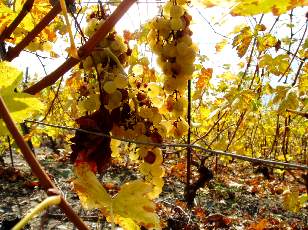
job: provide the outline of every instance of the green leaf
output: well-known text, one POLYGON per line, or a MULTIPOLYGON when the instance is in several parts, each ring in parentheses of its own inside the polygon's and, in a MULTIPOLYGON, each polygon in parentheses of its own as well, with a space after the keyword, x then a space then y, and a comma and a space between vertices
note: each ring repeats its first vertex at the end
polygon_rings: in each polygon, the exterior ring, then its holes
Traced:
MULTIPOLYGON (((18 123, 22 122, 25 119, 31 116, 35 112, 39 111, 43 108, 43 104, 34 96, 24 93, 18 93, 14 91, 18 87, 22 80, 22 72, 21 72, 12 66, 7 62, 0 62, 0 94, 4 100, 15 122, 18 123)), ((6 127, 2 119, 0 121, 0 135, 5 135, 9 134, 8 130, 4 127, 6 127)))

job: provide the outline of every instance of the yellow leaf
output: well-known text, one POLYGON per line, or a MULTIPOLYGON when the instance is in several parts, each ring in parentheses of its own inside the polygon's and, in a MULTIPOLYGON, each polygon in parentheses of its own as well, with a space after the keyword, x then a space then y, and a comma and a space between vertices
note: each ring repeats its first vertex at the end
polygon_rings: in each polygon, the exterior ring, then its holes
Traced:
POLYGON ((287 55, 282 55, 284 54, 279 55, 274 58, 270 55, 268 54, 266 54, 262 56, 260 61, 259 63, 259 67, 264 67, 271 73, 277 76, 284 74, 287 69, 289 65, 289 56, 287 55))
POLYGON ((86 164, 80 164, 79 166, 75 167, 75 173, 77 177, 73 182, 74 186, 74 188, 76 191, 79 197, 82 204, 86 209, 103 208, 109 207, 109 209, 112 205, 112 200, 110 196, 98 180, 95 175, 89 168, 86 164))
POLYGON ((113 198, 110 196, 91 170, 87 164, 80 164, 75 167, 75 173, 77 177, 73 182, 76 191, 83 206, 88 209, 92 209, 96 208, 101 209, 104 215, 107 216, 107 220, 121 225, 125 229, 139 229, 138 225, 142 225, 147 228, 153 228, 160 229, 158 216, 155 213, 155 204, 149 199, 148 195, 152 190, 152 186, 145 182, 137 180, 138 181, 132 181, 127 183, 122 186, 120 192, 113 198))
POLYGON ((211 68, 206 68, 208 69, 203 68, 202 67, 201 72, 198 77, 198 82, 197 80, 196 86, 198 89, 203 88, 208 85, 209 82, 211 78, 213 73, 213 69, 211 68))
MULTIPOLYGON (((24 93, 18 93, 14 91, 19 85, 22 80, 22 72, 21 72, 12 66, 7 62, 0 62, 0 94, 4 100, 15 122, 19 123, 30 116, 34 111, 39 111, 43 108, 43 104, 34 96, 24 93)), ((4 123, 1 118, 0 123, 0 135, 7 135, 8 131, 5 127, 4 123)))
POLYGON ((288 190, 284 191, 283 196, 283 202, 285 209, 286 209, 293 212, 298 212, 300 207, 299 194, 298 188, 296 187, 295 187, 290 190, 288 190))
POLYGON ((152 186, 149 184, 142 181, 136 181, 128 182, 122 186, 120 191, 114 199, 113 202, 113 208, 114 212, 124 217, 128 217, 132 219, 138 223, 142 223, 145 227, 149 228, 154 227, 159 227, 159 221, 158 216, 154 213, 155 209, 155 205, 146 195, 152 191, 152 186))
POLYGON ((250 16, 265 13, 271 12, 275 15, 279 15, 284 13, 294 8, 301 6, 308 6, 308 0, 281 0, 277 1, 269 0, 195 0, 191 3, 196 4, 200 4, 206 7, 210 7, 217 6, 231 8, 231 14, 234 16, 250 16))
POLYGON ((301 94, 308 94, 308 74, 306 73, 304 74, 299 76, 299 82, 298 87, 301 94))
POLYGON ((267 221, 266 219, 262 219, 261 221, 256 224, 253 224, 248 227, 249 230, 263 230, 265 229, 267 225, 267 221))
POLYGON ((231 14, 234 16, 247 16, 254 15, 271 12, 275 15, 279 15, 284 13, 296 7, 301 6, 308 5, 308 2, 305 0, 281 0, 277 1, 269 0, 239 0, 235 1, 237 2, 236 6, 231 10, 231 14))
POLYGON ((278 40, 273 36, 270 34, 266 34, 263 36, 258 36, 257 41, 257 48, 259 52, 261 52, 267 50, 268 48, 275 47, 276 44, 278 40))
POLYGON ((283 113, 288 109, 296 110, 299 104, 299 102, 297 94, 297 89, 295 88, 291 88, 286 92, 285 96, 282 99, 280 104, 278 108, 278 112, 281 113, 283 113))
POLYGON ((226 39, 221 40, 223 41, 218 42, 215 46, 216 51, 217 53, 221 51, 225 46, 226 44, 227 46, 228 42, 226 39))
POLYGON ((253 34, 249 27, 244 27, 236 37, 235 35, 235 37, 232 44, 233 47, 236 47, 237 52, 239 57, 243 57, 247 51, 252 39, 252 36, 253 34))
POLYGON ((304 195, 303 193, 300 197, 299 195, 299 202, 301 207, 305 207, 305 205, 307 205, 308 198, 308 194, 306 192, 304 195))
MULTIPOLYGON (((12 35, 7 40, 11 43, 17 44, 23 39, 28 32, 32 30, 45 15, 50 11, 51 7, 49 0, 34 0, 34 3, 29 14, 26 15, 21 22, 14 31, 12 35)), ((52 23, 43 29, 43 30, 30 44, 27 48, 31 51, 42 50, 43 52, 46 47, 39 45, 47 41, 54 42, 56 39, 56 31, 60 28, 56 28, 55 25, 62 25, 61 20, 58 16, 52 23)), ((0 33, 13 21, 21 10, 26 0, 14 0, 14 10, 6 5, 7 3, 2 0, 0 2, 0 33)))

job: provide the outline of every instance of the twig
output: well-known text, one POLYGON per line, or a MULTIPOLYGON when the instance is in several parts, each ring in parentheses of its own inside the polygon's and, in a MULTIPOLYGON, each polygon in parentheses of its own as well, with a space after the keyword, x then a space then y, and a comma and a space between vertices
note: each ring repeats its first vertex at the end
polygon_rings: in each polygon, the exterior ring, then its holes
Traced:
POLYGON ((211 24, 199 10, 198 8, 197 11, 204 21, 208 24, 215 34, 219 35, 229 40, 232 40, 230 38, 216 31, 212 25, 211 24))
MULTIPOLYGON (((188 80, 188 103, 187 114, 188 128, 187 141, 187 145, 190 146, 191 142, 191 80, 188 80)), ((186 158, 187 164, 186 182, 186 191, 190 191, 190 187, 191 171, 191 149, 189 146, 187 149, 187 160, 186 158)), ((189 199, 186 200, 189 202, 189 199)), ((190 196, 190 194, 187 195, 190 196)), ((190 203, 189 205, 191 205, 190 203)))
POLYGON ((60 89, 61 84, 63 80, 63 75, 61 78, 58 86, 54 97, 50 104, 50 105, 47 112, 41 121, 44 121, 52 110, 54 106, 54 104, 56 100, 58 97, 60 89))
POLYGON ((173 147, 186 148, 190 147, 191 148, 200 150, 206 153, 215 155, 217 154, 225 156, 228 156, 243 160, 252 162, 256 162, 264 164, 277 165, 282 166, 286 168, 292 168, 297 169, 308 170, 308 166, 292 163, 279 162, 277 161, 263 159, 250 157, 233 153, 216 150, 210 150, 198 145, 173 143, 161 143, 147 142, 129 139, 124 138, 111 135, 97 132, 90 131, 82 129, 64 126, 44 123, 42 122, 31 120, 25 120, 25 122, 34 123, 42 125, 56 128, 82 132, 90 134, 109 138, 118 140, 124 142, 143 145, 147 145, 161 147, 173 147))
POLYGON ((289 70, 298 52, 305 37, 305 35, 307 31, 308 24, 308 20, 306 20, 306 24, 304 32, 300 40, 297 48, 288 66, 280 78, 279 81, 281 81, 281 80, 286 74, 289 70))
POLYGON ((293 20, 293 9, 292 9, 289 15, 290 17, 290 40, 291 42, 289 44, 288 50, 291 51, 292 41, 294 35, 293 30, 293 24, 292 26, 293 20))
POLYGON ((42 19, 26 36, 24 39, 13 48, 8 49, 8 51, 5 57, 5 60, 10 61, 11 61, 18 56, 23 49, 43 30, 57 15, 57 14, 61 12, 61 9, 59 1, 42 19))
POLYGON ((227 113, 229 111, 225 111, 222 115, 222 116, 217 115, 219 116, 218 118, 208 131, 202 136, 201 137, 197 137, 199 138, 193 142, 193 144, 201 140, 202 139, 206 138, 215 127, 227 113))
POLYGON ((23 6, 21 10, 18 15, 10 25, 1 33, 0 38, 0 42, 4 41, 5 39, 10 38, 10 36, 17 27, 21 22, 23 19, 30 11, 33 6, 34 0, 27 0, 23 6))
POLYGON ((228 144, 225 150, 225 151, 229 151, 228 150, 232 143, 241 124, 244 118, 247 111, 247 108, 245 111, 241 113, 240 117, 237 122, 235 130, 232 135, 231 139, 230 139, 228 144))
MULTIPOLYGON (((248 61, 243 75, 238 86, 238 88, 239 90, 241 86, 243 82, 243 81, 247 74, 252 61, 252 58, 254 51, 257 41, 257 36, 255 36, 253 42, 252 48, 250 53, 248 61)), ((263 20, 264 14, 262 14, 258 24, 261 24, 262 20, 263 20)))
POLYGON ((296 86, 295 85, 300 74, 300 72, 305 62, 305 60, 308 58, 305 57, 302 62, 301 62, 295 75, 295 77, 293 81, 292 86, 296 86))
POLYGON ((10 136, 7 136, 8 146, 9 144, 9 150, 11 162, 12 167, 14 168, 13 154, 12 151, 11 143, 10 136))
POLYGON ((37 52, 35 52, 35 55, 38 59, 42 67, 45 74, 46 76, 47 74, 47 72, 44 64, 41 59, 40 55, 37 54, 37 52))
POLYGON ((277 16, 273 24, 268 33, 270 34, 272 31, 274 27, 278 21, 280 17, 281 16, 277 16))
MULTIPOLYGON (((78 52, 78 56, 83 59, 90 55, 93 50, 98 43, 110 32, 112 28, 116 23, 119 20, 135 1, 136 0, 124 0, 116 9, 106 20, 92 36, 83 46, 79 48, 78 52)), ((35 84, 23 91, 26 93, 35 94, 47 87, 53 84, 62 76, 69 70, 74 66, 80 62, 80 60, 72 57, 70 57, 58 68, 54 71, 35 84)))
MULTIPOLYGON (((274 138, 269 154, 270 157, 273 151, 275 146, 277 146, 277 141, 278 143, 277 139, 279 135, 279 127, 280 129, 279 120, 279 114, 277 114, 276 125, 276 129, 274 138)), ((274 157, 275 159, 275 154, 274 157)))

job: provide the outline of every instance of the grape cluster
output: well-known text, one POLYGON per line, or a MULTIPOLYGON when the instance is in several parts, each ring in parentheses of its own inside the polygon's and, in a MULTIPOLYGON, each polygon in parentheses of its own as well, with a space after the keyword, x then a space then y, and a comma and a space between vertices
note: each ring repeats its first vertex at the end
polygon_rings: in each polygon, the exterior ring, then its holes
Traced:
POLYGON ((149 24, 150 31, 147 36, 148 43, 153 52, 158 56, 157 63, 161 68, 165 76, 164 85, 164 89, 169 93, 177 92, 182 95, 186 88, 187 81, 191 76, 194 71, 194 61, 196 56, 197 48, 192 42, 191 37, 192 33, 189 26, 192 19, 185 9, 185 1, 169 1, 164 5, 162 16, 154 18, 149 24))
POLYGON ((153 185, 153 189, 149 196, 154 198, 158 196, 161 192, 164 184, 163 177, 165 173, 164 169, 161 165, 163 161, 162 151, 158 148, 157 147, 153 148, 147 147, 142 147, 138 149, 138 154, 141 159, 143 159, 143 163, 141 164, 139 169, 141 173, 145 176, 145 179, 153 185))
POLYGON ((187 105, 187 101, 184 95, 187 86, 187 82, 191 77, 194 71, 194 63, 198 48, 191 40, 192 33, 189 27, 192 18, 186 10, 186 0, 170 0, 163 7, 161 16, 155 18, 147 24, 150 30, 147 36, 148 45, 157 56, 157 63, 162 70, 164 77, 164 90, 168 95, 165 100, 161 112, 167 114, 171 114, 169 118, 174 120, 171 121, 170 136, 179 137, 186 134, 188 130, 188 125, 183 117, 185 116, 187 105))
MULTIPOLYGON (((128 65, 128 59, 131 54, 131 50, 128 45, 128 44, 116 31, 112 31, 102 40, 92 53, 92 54, 83 60, 81 66, 86 71, 90 72, 95 69, 98 75, 98 80, 102 83, 96 85, 94 94, 103 94, 103 103, 105 107, 111 111, 112 110, 121 106, 126 97, 127 93, 125 89, 128 85, 128 81, 123 68, 128 65), (101 89, 98 89, 99 85, 102 85, 101 89)), ((84 34, 89 37, 94 34, 99 27, 104 21, 104 19, 99 19, 95 17, 91 17, 88 21, 87 27, 85 29, 84 34)))
MULTIPOLYGON (((83 60, 80 66, 84 74, 80 76, 77 84, 80 104, 82 104, 87 118, 93 116, 87 114, 95 114, 99 111, 104 113, 105 116, 110 118, 111 128, 106 134, 110 133, 114 136, 138 141, 147 142, 162 143, 167 134, 167 128, 162 124, 163 118, 159 110, 163 106, 165 94, 154 70, 149 67, 149 60, 145 57, 140 58, 128 47, 128 40, 124 39, 113 30, 102 40, 89 57, 83 60), (122 70, 130 64, 130 70, 128 75, 122 70)), ((164 168, 162 167, 163 157, 161 149, 142 145, 126 145, 122 142, 108 139, 108 157, 111 156, 120 161, 123 157, 119 149, 124 149, 128 150, 130 158, 135 161, 140 162, 140 171, 146 180, 154 186, 150 196, 154 198, 158 196, 162 190, 163 184, 164 168)), ((91 36, 105 19, 100 19, 95 16, 88 19, 88 24, 84 32, 86 36, 91 36)), ((84 148, 74 148, 73 144, 74 152, 74 159, 81 160, 85 159, 89 160, 84 153, 84 148)), ((174 111, 181 113, 181 108, 175 107, 174 111)), ((100 166, 100 162, 95 162, 99 169, 105 169, 100 166)), ((79 145, 83 147, 83 141, 80 139, 81 144, 79 145)), ((93 129, 86 125, 85 129, 93 129)), ((181 99, 177 102, 181 103, 181 99)))
MULTIPOLYGON (((144 142, 148 142, 161 143, 166 136, 166 128, 161 123, 163 119, 157 106, 155 106, 152 100, 154 96, 157 97, 162 98, 163 92, 158 84, 154 71, 148 67, 148 63, 144 58, 135 61, 135 72, 130 76, 129 83, 130 86, 128 107, 129 111, 128 116, 119 118, 111 131, 113 135, 144 142)), ((157 197, 162 192, 163 183, 164 169, 161 165, 163 161, 162 151, 158 148, 146 147, 142 145, 137 145, 137 151, 133 150, 130 154, 131 160, 142 162, 139 169, 146 181, 152 184, 153 188, 152 192, 149 195, 153 198, 157 197)), ((114 117, 120 117, 114 113, 117 110, 117 114, 119 114, 118 108, 112 111, 111 115, 115 123, 114 117)), ((115 155, 120 156, 116 152, 115 155)))

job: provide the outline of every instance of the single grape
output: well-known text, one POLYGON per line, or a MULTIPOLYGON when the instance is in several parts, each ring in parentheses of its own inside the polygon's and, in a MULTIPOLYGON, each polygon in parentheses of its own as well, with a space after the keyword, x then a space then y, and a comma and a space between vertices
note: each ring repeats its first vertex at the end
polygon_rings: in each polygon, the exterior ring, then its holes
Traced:
POLYGON ((178 0, 176 1, 178 5, 183 5, 187 4, 187 0, 178 0))
POLYGON ((89 37, 92 36, 93 33, 96 32, 96 31, 98 28, 100 21, 98 19, 94 18, 93 18, 89 20, 86 28, 85 29, 84 34, 89 37))
POLYGON ((173 5, 174 4, 170 1, 166 3, 163 8, 163 16, 167 18, 170 16, 170 11, 173 5))
POLYGON ((181 18, 172 18, 170 21, 170 28, 173 30, 180 30, 184 28, 184 24, 181 18))
POLYGON ((104 84, 103 88, 106 93, 111 94, 115 92, 117 88, 116 83, 115 85, 114 81, 108 81, 104 84))
POLYGON ((153 165, 151 168, 150 172, 153 177, 163 177, 165 172, 163 167, 158 165, 153 165))
POLYGON ((172 5, 170 9, 170 17, 175 18, 180 18, 182 15, 183 17, 183 15, 185 11, 183 7, 178 5, 172 5))
POLYGON ((113 81, 115 85, 117 88, 122 89, 126 88, 128 85, 128 81, 126 77, 122 74, 117 74, 113 81))
POLYGON ((112 110, 120 106, 121 104, 122 99, 122 95, 120 91, 119 90, 115 90, 115 92, 113 92, 113 93, 109 95, 109 98, 107 108, 110 110, 112 110))

